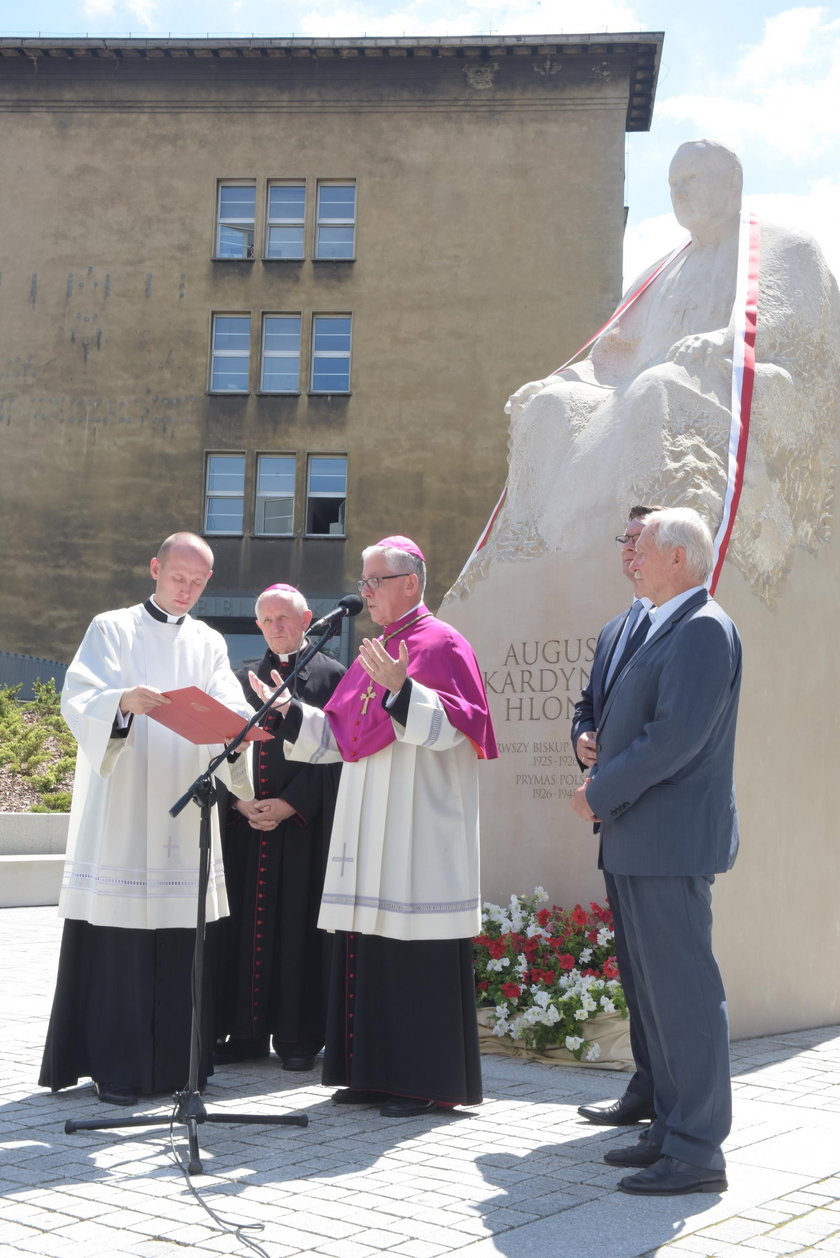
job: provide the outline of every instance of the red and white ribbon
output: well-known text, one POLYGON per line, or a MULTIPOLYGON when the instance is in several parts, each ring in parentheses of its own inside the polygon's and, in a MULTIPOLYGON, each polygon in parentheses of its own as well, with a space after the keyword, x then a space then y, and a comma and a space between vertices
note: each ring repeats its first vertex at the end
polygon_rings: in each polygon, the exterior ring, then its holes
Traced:
POLYGON ((734 524, 744 480, 755 372, 755 347, 759 288, 760 228, 755 215, 744 211, 741 215, 735 299, 733 306, 733 329, 734 333, 731 399, 731 421, 728 451, 727 481, 722 516, 714 542, 714 567, 708 582, 710 593, 714 594, 723 564, 734 524))

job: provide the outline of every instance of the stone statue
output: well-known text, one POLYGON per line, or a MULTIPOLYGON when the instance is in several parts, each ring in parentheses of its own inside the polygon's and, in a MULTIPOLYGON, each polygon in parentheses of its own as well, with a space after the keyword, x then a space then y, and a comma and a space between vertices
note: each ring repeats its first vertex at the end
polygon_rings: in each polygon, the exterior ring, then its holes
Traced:
MULTIPOLYGON (((639 501, 696 507, 714 530, 720 520, 726 480, 742 168, 736 155, 720 143, 701 140, 680 145, 669 168, 671 199, 677 221, 690 232, 690 244, 628 309, 597 338, 587 356, 556 374, 522 386, 507 403, 511 426, 507 497, 487 543, 463 575, 455 593, 470 587, 496 559, 511 562, 550 552, 586 553, 592 503, 609 504, 614 519, 625 518, 628 507, 639 501)), ((744 489, 727 557, 745 575, 755 593, 770 605, 776 600, 797 545, 813 552, 829 535, 840 368, 840 306, 837 285, 816 243, 805 235, 764 223, 760 227, 760 261, 755 383, 744 489)), ((657 263, 630 285, 633 292, 658 267, 657 263)))
MULTIPOLYGON (((482 892, 497 903, 540 884, 559 905, 602 897, 595 836, 583 834, 569 804, 582 779, 569 734, 575 704, 589 678, 598 628, 626 606, 627 591, 615 564, 612 537, 624 531, 629 508, 638 503, 695 506, 715 532, 722 518, 732 415, 732 359, 742 290, 738 294, 741 168, 735 155, 720 145, 701 140, 680 146, 669 171, 675 213, 691 240, 597 339, 581 362, 518 390, 511 399, 510 464, 506 497, 486 537, 439 612, 472 641, 483 669, 501 756, 487 765, 481 784, 482 892)), ((840 536, 831 524, 840 423, 840 309, 837 286, 815 242, 795 232, 760 223, 754 392, 743 487, 716 597, 739 627, 746 656, 735 770, 743 842, 738 863, 718 893, 715 933, 735 1037, 833 1023, 840 1018, 840 987, 825 983, 823 959, 837 955, 836 891, 840 870, 835 818, 840 810, 840 731, 833 696, 840 692, 840 660, 835 643, 840 614, 840 536), (793 719, 807 728, 807 746, 797 757, 785 732, 793 719), (779 948, 778 923, 796 921, 797 947, 779 948), (771 958, 756 982, 754 957, 771 958)))

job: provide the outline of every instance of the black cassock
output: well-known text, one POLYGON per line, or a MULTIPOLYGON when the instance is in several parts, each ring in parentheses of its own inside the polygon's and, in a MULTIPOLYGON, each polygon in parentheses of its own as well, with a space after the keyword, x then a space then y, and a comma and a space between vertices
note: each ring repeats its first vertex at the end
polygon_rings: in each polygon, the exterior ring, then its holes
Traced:
POLYGON ((472 942, 468 939, 405 941, 357 933, 336 932, 323 1077, 323 1083, 437 1101, 445 1105, 478 1104, 482 1099, 482 1080, 477 1026, 472 942))
MULTIPOLYGON (((282 718, 269 716, 265 727, 276 735, 273 740, 254 744, 254 778, 256 799, 283 798, 297 813, 272 831, 256 831, 224 798, 220 801, 224 860, 230 916, 221 922, 214 948, 217 959, 216 1008, 216 1037, 254 1042, 266 1050, 269 1035, 276 1046, 304 1046, 316 1052, 324 1042, 331 937, 316 928, 341 765, 316 766, 286 761, 283 751, 282 718)), ((293 682, 293 694, 308 704, 322 709, 346 670, 328 656, 316 655, 293 682)), ((261 679, 271 683, 271 669, 288 672, 295 656, 282 669, 275 653, 267 651, 256 672, 261 679)), ((247 682, 247 668, 236 673, 253 708, 263 706, 247 682)))

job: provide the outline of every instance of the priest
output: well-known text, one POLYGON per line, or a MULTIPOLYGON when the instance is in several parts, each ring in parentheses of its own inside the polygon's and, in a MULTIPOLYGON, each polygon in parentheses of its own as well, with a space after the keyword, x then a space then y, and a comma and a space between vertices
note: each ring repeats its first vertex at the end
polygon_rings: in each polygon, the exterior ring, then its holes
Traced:
MULTIPOLYGON (((39 1082, 55 1091, 91 1076, 102 1102, 133 1105, 139 1096, 181 1090, 188 1083, 191 1016, 191 972, 197 908, 200 812, 192 803, 173 819, 168 810, 222 748, 194 745, 149 716, 171 701, 161 692, 196 685, 244 716, 251 714, 229 662, 223 636, 189 615, 212 575, 213 553, 204 541, 192 533, 176 533, 165 540, 149 566, 156 590, 145 603, 95 616, 67 673, 60 708, 79 745, 59 913, 65 920, 56 989, 39 1082)), ((206 907, 208 924, 227 913, 218 823, 213 809, 211 862, 206 907)), ((236 795, 253 798, 249 749, 221 769, 236 795)), ((199 1084, 211 1073, 212 1023, 205 1007, 199 1084)))
MULTIPOLYGON (((365 550, 359 592, 366 598, 370 617, 384 630, 377 640, 364 639, 358 656, 322 712, 295 699, 285 716, 286 757, 316 763, 343 760, 319 924, 336 934, 323 1077, 325 1085, 343 1085, 332 1098, 339 1104, 378 1104, 383 1117, 403 1117, 482 1100, 471 939, 480 930, 478 760, 498 755, 482 677, 471 647, 458 632, 432 615, 423 602, 425 563, 420 549, 408 538, 395 535, 365 550)), ((268 690, 252 673, 250 682, 267 695, 268 690)))
MULTIPOLYGON (((270 1040, 284 1070, 309 1071, 324 1042, 331 937, 317 927, 340 765, 309 765, 285 759, 282 736, 258 744, 255 750, 255 799, 248 801, 232 796, 222 813, 224 862, 231 916, 218 933, 220 988, 218 1003, 216 1061, 225 1063, 268 1056, 270 1040)), ((256 619, 268 646, 256 675, 267 682, 275 669, 285 678, 295 667, 313 616, 302 593, 290 584, 272 584, 256 600, 256 619)), ((320 653, 303 666, 292 683, 292 693, 314 707, 323 708, 346 670, 335 659, 320 653)), ((236 674, 252 707, 262 707, 243 669, 236 674)), ((262 722, 271 733, 283 719, 271 712, 262 722)))

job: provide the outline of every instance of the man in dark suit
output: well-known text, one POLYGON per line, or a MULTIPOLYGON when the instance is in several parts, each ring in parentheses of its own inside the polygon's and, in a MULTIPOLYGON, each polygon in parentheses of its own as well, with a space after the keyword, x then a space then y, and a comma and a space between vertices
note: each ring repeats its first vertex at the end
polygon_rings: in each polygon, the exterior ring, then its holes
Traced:
MULTIPOLYGON (((596 735, 607 693, 629 658, 644 638, 649 625, 648 612, 652 604, 649 599, 636 595, 635 590, 632 605, 605 625, 598 636, 590 677, 576 706, 571 730, 572 744, 581 769, 591 768, 597 760, 596 735)), ((616 954, 630 1017, 630 1038, 635 1070, 623 1096, 618 1100, 607 1105, 585 1105, 578 1107, 578 1113, 589 1121, 601 1125, 623 1126, 654 1118, 653 1088, 649 1055, 635 993, 635 980, 612 876, 604 870, 606 889, 613 917, 616 954)), ((615 539, 620 548, 622 572, 635 585, 631 565, 635 555, 636 541, 650 515, 662 508, 639 505, 631 508, 624 534, 615 539)))
MULTIPOLYGON (((287 762, 275 713, 262 722, 276 736, 270 741, 256 743, 254 760, 255 798, 242 808, 234 796, 224 811, 223 852, 230 913, 218 942, 217 1033, 216 1061, 220 1064, 269 1055, 269 1037, 284 1070, 309 1071, 324 1041, 332 939, 316 928, 340 768, 287 762)), ((298 589, 283 584, 270 587, 257 598, 256 617, 268 648, 256 675, 269 682, 273 669, 286 676, 294 666, 313 615, 298 589)), ((325 705, 346 670, 337 661, 320 654, 307 663, 292 683, 292 693, 319 709, 325 705)), ((246 697, 255 709, 263 704, 249 684, 247 667, 236 672, 246 697)))
POLYGON ((576 812, 586 821, 601 821, 602 865, 612 876, 636 983, 636 996, 650 1058, 657 1116, 638 1144, 606 1154, 608 1164, 635 1168, 637 1173, 620 1180, 619 1189, 640 1196, 723 1191, 727 1186, 722 1144, 731 1126, 731 1097, 725 993, 712 949, 711 885, 716 874, 731 868, 738 848, 738 830, 733 781, 734 742, 741 673, 741 644, 734 624, 710 597, 704 584, 712 567, 713 549, 709 529, 691 508, 674 508, 657 513, 639 536, 632 565, 637 591, 654 602, 647 638, 620 674, 606 696, 597 735, 597 764, 572 801, 576 812))

